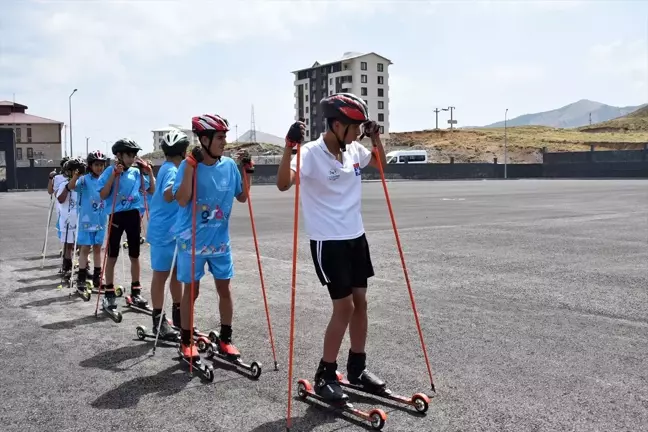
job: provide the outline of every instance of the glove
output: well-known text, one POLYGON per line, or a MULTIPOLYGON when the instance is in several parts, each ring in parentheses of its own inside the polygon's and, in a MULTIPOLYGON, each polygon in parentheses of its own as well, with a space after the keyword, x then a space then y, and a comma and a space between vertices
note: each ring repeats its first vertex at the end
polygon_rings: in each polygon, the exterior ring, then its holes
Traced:
POLYGON ((57 174, 57 172, 56 171, 52 171, 51 173, 50 171, 49 178, 50 180, 54 178, 57 174))
POLYGON ((380 126, 377 122, 370 120, 369 120, 364 123, 363 124, 363 131, 362 136, 366 136, 371 138, 378 135, 380 130, 380 126))
POLYGON ((304 141, 306 126, 304 122, 305 120, 304 118, 300 118, 299 121, 292 124, 286 136, 285 140, 286 146, 290 148, 294 148, 298 145, 304 141))
POLYGON ((185 159, 190 166, 195 169, 198 163, 199 163, 203 162, 204 158, 204 156, 200 147, 194 147, 191 151, 189 155, 187 155, 185 159))

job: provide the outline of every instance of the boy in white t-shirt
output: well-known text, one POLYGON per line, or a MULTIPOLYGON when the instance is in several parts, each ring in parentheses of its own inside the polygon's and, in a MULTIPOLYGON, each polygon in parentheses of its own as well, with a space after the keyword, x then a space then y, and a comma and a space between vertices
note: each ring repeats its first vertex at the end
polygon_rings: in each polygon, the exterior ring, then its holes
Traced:
MULTIPOLYGON (((48 192, 51 196, 55 196, 60 186, 63 182, 67 181, 67 179, 63 172, 63 167, 70 158, 66 156, 60 161, 61 172, 52 171, 49 175, 48 192)), ((59 222, 60 216, 60 204, 56 200, 55 206, 57 218, 56 222, 57 235, 60 241, 61 238, 61 234, 59 222)))
MULTIPOLYGON (((300 151, 300 195, 306 230, 310 240, 312 258, 321 284, 327 286, 333 306, 333 312, 324 337, 323 355, 314 380, 316 393, 329 402, 341 402, 349 400, 336 379, 337 359, 342 341, 348 326, 351 343, 347 365, 347 378, 351 383, 361 385, 369 392, 379 392, 387 387, 385 382, 366 370, 367 307, 366 294, 368 281, 374 274, 361 214, 361 170, 368 165, 378 166, 377 156, 356 141, 364 125, 364 134, 371 137, 373 145, 377 150, 384 165, 386 161, 377 123, 369 120, 368 108, 363 100, 352 94, 340 93, 324 98, 320 103, 328 130, 316 140, 302 145, 300 151)), ((297 159, 292 157, 292 149, 303 140, 305 124, 298 122, 291 126, 286 139, 286 148, 278 170, 277 187, 282 191, 288 190, 295 181, 297 159)))
POLYGON ((59 221, 60 239, 63 246, 63 263, 62 267, 63 279, 66 283, 70 281, 72 270, 72 258, 77 229, 77 193, 69 188, 69 179, 74 172, 78 171, 85 172, 85 162, 81 159, 70 159, 63 165, 63 171, 66 177, 64 181, 60 183, 56 192, 56 196, 59 206, 59 221))

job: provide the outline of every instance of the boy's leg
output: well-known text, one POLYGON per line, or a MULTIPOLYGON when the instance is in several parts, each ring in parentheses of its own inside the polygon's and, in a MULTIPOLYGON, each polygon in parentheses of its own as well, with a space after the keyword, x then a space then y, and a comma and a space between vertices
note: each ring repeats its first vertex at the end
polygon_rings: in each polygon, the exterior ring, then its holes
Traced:
POLYGON ((234 275, 233 259, 231 253, 223 255, 208 258, 209 269, 214 278, 217 291, 219 298, 219 310, 221 325, 219 336, 219 348, 221 352, 227 355, 236 357, 241 355, 232 342, 233 301, 230 288, 232 279, 234 275))
POLYGON ((337 359, 339 350, 354 310, 350 272, 350 258, 348 254, 348 246, 346 241, 311 241, 311 252, 316 271, 322 285, 327 286, 333 309, 331 317, 324 336, 323 354, 314 379, 315 391, 323 398, 329 401, 344 401, 349 399, 343 391, 337 380, 337 359))
POLYGON ((117 308, 114 286, 114 270, 119 254, 121 246, 120 243, 124 230, 123 212, 116 212, 112 218, 112 225, 109 231, 109 236, 107 244, 107 251, 108 257, 106 261, 106 267, 104 270, 104 275, 105 285, 103 285, 105 307, 113 309, 117 308))
POLYGON ((101 263, 102 265, 101 256, 101 249, 103 242, 104 236, 102 231, 96 233, 95 239, 95 243, 92 247, 93 259, 93 267, 94 267, 92 279, 93 279, 93 286, 98 288, 101 282, 101 263))
POLYGON ((353 291, 354 310, 350 321, 349 330, 351 345, 348 356, 347 367, 347 379, 352 383, 362 385, 370 391, 378 392, 386 387, 385 382, 375 375, 367 370, 365 349, 368 329, 368 320, 366 295, 369 278, 373 277, 374 272, 370 256, 369 247, 364 233, 361 237, 350 241, 352 272, 351 276, 353 291))
POLYGON ((172 271, 171 275, 170 282, 169 282, 171 295, 173 303, 172 308, 172 319, 174 327, 181 328, 181 317, 180 306, 183 293, 182 288, 182 284, 177 278, 177 263, 172 271))
POLYGON ((148 307, 148 302, 141 296, 140 271, 140 263, 139 259, 140 251, 140 245, 139 241, 141 230, 139 214, 138 210, 129 210, 131 211, 124 212, 126 220, 125 225, 125 229, 127 237, 130 262, 131 266, 131 299, 133 303, 139 307, 145 308, 148 307))
POLYGON ((204 275, 205 258, 195 257, 195 272, 191 275, 191 253, 179 252, 177 258, 177 270, 178 280, 184 284, 184 291, 182 296, 180 308, 181 322, 181 351, 183 355, 188 358, 193 357, 198 357, 198 353, 195 343, 191 350, 191 317, 195 302, 199 294, 200 286, 200 280, 204 275), (194 295, 192 299, 191 295, 191 280, 195 281, 194 286, 194 295))
POLYGON ((176 341, 179 337, 179 332, 175 330, 169 325, 163 310, 165 284, 170 272, 173 258, 173 252, 175 248, 175 242, 168 245, 158 246, 150 245, 151 266, 153 271, 151 286, 151 297, 153 310, 152 315, 153 329, 155 333, 160 327, 160 339, 176 341), (171 252, 169 255, 169 248, 171 252))

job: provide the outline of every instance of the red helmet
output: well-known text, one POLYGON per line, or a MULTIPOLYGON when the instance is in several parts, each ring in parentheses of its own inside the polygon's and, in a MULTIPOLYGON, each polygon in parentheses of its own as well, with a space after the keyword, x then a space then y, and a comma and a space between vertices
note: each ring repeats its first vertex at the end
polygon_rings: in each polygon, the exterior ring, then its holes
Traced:
POLYGON ((353 94, 349 93, 338 93, 321 99, 320 104, 323 110, 323 116, 328 119, 334 119, 346 124, 361 124, 369 120, 368 108, 365 102, 353 94))
POLYGON ((198 133, 206 131, 210 131, 225 132, 229 131, 229 125, 228 121, 224 118, 218 115, 214 114, 206 114, 198 116, 192 118, 192 129, 194 133, 198 133))

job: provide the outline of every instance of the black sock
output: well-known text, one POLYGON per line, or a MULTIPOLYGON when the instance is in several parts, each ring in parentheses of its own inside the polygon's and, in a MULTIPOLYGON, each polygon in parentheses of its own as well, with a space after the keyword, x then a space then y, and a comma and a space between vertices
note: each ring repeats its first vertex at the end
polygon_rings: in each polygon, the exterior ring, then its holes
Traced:
POLYGON ((172 319, 174 326, 175 327, 179 328, 181 327, 181 323, 180 304, 178 303, 173 303, 172 310, 172 319))
POLYGON ((104 296, 107 298, 112 298, 116 297, 113 284, 107 284, 103 286, 104 296))
POLYGON ((181 329, 181 341, 183 345, 188 346, 190 345, 191 341, 191 330, 189 330, 181 329))
POLYGON ((131 295, 133 296, 137 296, 141 294, 141 289, 140 282, 138 281, 131 283, 131 295))
POLYGON ((221 324, 220 339, 222 341, 225 343, 231 343, 232 339, 232 326, 230 325, 221 324))
POLYGON ((161 316, 162 314, 162 309, 153 309, 152 314, 153 317, 161 316))

